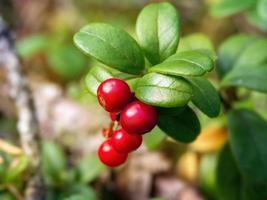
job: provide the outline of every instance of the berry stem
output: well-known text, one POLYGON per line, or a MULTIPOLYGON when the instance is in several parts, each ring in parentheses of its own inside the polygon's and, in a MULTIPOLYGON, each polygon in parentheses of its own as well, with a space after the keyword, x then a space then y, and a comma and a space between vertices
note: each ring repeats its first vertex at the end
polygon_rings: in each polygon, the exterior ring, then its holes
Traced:
POLYGON ((117 121, 112 122, 113 126, 112 127, 113 132, 117 130, 119 125, 119 122, 117 121))

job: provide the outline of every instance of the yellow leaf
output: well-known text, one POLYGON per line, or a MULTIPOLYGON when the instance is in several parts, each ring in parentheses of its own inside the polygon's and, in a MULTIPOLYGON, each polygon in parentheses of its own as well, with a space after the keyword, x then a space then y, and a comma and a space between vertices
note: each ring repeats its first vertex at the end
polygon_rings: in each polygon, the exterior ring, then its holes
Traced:
POLYGON ((1 139, 0 140, 0 150, 1 150, 9 154, 14 155, 21 155, 22 153, 22 149, 20 149, 20 148, 13 145, 1 139))
POLYGON ((199 166, 198 157, 196 153, 189 151, 185 153, 180 157, 180 158, 178 162, 177 169, 177 171, 178 175, 190 182, 196 182, 198 174, 198 170, 199 166))
POLYGON ((219 150, 225 143, 227 139, 227 130, 225 127, 221 127, 215 126, 214 125, 202 129, 202 130, 200 134, 196 140, 188 146, 193 150, 199 153, 204 153, 213 152, 219 150))

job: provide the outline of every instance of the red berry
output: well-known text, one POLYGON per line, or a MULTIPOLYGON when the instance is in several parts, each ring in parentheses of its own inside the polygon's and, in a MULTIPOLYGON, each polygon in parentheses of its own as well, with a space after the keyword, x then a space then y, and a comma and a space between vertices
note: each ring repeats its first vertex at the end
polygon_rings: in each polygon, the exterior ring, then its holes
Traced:
POLYGON ((157 123, 157 113, 155 107, 146 104, 138 100, 136 100, 126 106, 122 112, 120 118, 120 122, 123 129, 129 133, 136 134, 143 134, 150 131, 154 128, 157 123))
POLYGON ((98 150, 98 155, 100 160, 106 165, 112 167, 116 167, 122 164, 126 161, 128 154, 126 153, 121 153, 117 152, 111 144, 110 140, 109 139, 102 143, 98 150))
POLYGON ((122 110, 129 102, 131 100, 132 94, 128 85, 125 81, 115 78, 111 78, 102 82, 99 86, 97 92, 97 97, 99 101, 99 102, 104 108, 106 110, 109 112, 118 112, 122 110))
POLYGON ((137 134, 130 134, 125 131, 126 130, 120 129, 116 131, 115 131, 112 136, 110 140, 112 145, 118 152, 123 153, 128 153, 135 150, 141 145, 142 141, 142 136, 137 134))

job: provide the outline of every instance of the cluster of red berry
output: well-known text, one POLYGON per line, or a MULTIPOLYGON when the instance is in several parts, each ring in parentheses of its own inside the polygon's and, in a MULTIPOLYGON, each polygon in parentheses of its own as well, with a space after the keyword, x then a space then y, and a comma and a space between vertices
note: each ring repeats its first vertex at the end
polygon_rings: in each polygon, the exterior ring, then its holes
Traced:
POLYGON ((121 128, 116 130, 112 130, 113 128, 104 130, 104 135, 108 138, 101 145, 98 151, 98 155, 101 161, 106 165, 113 167, 119 166, 125 162, 128 156, 128 153, 137 149, 141 145, 142 141, 142 135, 152 130, 155 126, 157 122, 157 113, 155 107, 146 104, 136 99, 131 91, 129 86, 125 81, 115 78, 111 78, 102 82, 98 88, 97 92, 97 96, 99 103, 103 106, 105 110, 109 112, 111 117, 112 121, 116 121, 117 125, 121 124, 121 128))

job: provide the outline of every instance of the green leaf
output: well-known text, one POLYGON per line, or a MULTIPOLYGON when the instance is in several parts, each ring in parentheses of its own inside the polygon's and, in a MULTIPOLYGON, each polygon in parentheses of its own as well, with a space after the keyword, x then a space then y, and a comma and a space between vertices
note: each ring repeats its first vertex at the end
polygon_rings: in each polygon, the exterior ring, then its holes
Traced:
POLYGON ((138 77, 135 75, 124 73, 114 69, 107 67, 106 67, 107 69, 114 77, 125 80, 128 80, 133 79, 138 77))
POLYGON ((219 48, 218 55, 218 59, 217 64, 218 62, 216 69, 220 78, 224 76, 233 68, 234 64, 240 55, 244 50, 245 49, 254 42, 255 42, 256 38, 248 35, 243 34, 239 34, 228 38, 222 44, 219 48))
POLYGON ((249 182, 244 181, 241 188, 241 199, 244 200, 262 200, 267 199, 267 185, 263 183, 257 184, 252 184, 249 182))
POLYGON ((7 166, 2 163, 0 165, 0 182, 3 183, 4 181, 6 176, 7 166))
POLYGON ((215 1, 211 7, 211 13, 212 15, 222 17, 231 15, 245 10, 253 6, 255 2, 254 0, 221 0, 219 1, 215 1))
POLYGON ((99 61, 122 72, 133 74, 139 74, 144 68, 144 59, 141 48, 139 47, 137 43, 129 34, 124 31, 107 24, 99 23, 94 23, 86 26, 82 28, 79 32, 74 35, 74 41, 78 48, 86 54, 91 56, 95 58, 99 61))
POLYGON ((17 163, 11 163, 11 164, 10 168, 6 171, 6 181, 9 182, 15 181, 17 179, 21 179, 20 177, 27 168, 29 166, 30 162, 29 158, 26 156, 21 156, 20 158, 16 158, 18 159, 14 161, 17 163))
POLYGON ((98 156, 96 155, 88 155, 81 160, 78 166, 78 169, 80 180, 83 183, 87 183, 92 181, 96 178, 105 170, 105 166, 100 162, 98 156))
POLYGON ((203 53, 206 51, 210 57, 214 60, 217 58, 213 44, 209 37, 203 33, 194 33, 192 34, 191 34, 181 38, 177 52, 187 51, 194 50, 203 51, 203 53))
POLYGON ((229 113, 228 117, 229 129, 229 140, 231 148, 239 169, 241 173, 245 179, 251 182, 260 183, 267 183, 267 158, 266 160, 267 154, 266 144, 267 138, 267 122, 262 119, 257 113, 243 109, 239 110, 235 110, 229 113))
POLYGON ((203 78, 187 78, 187 79, 191 84, 193 89, 193 93, 192 102, 204 113, 210 117, 215 117, 219 115, 220 113, 220 99, 218 93, 211 83, 207 80, 203 78))
POLYGON ((163 61, 171 55, 175 53, 176 51, 179 40, 179 17, 177 12, 174 6, 169 3, 155 3, 147 6, 141 11, 138 17, 136 26, 136 30, 139 43, 143 49, 147 58, 150 62, 150 63, 154 65, 159 63, 163 61))
POLYGON ((267 83, 266 85, 267 79, 267 66, 265 63, 265 65, 240 67, 236 68, 235 68, 227 74, 224 78, 221 83, 221 86, 225 87, 234 86, 239 86, 258 91, 262 92, 267 93, 267 83))
POLYGON ((3 191, 5 192, 1 192, 0 195, 0 199, 3 200, 15 200, 18 198, 15 198, 15 196, 9 192, 7 191, 3 191))
POLYGON ((165 133, 161 131, 162 130, 157 127, 156 126, 153 130, 143 136, 144 142, 146 146, 149 150, 153 150, 159 147, 166 138, 166 137, 165 133))
POLYGON ((267 0, 258 0, 257 6, 257 10, 258 14, 262 19, 267 20, 267 0))
POLYGON ((67 194, 63 195, 63 197, 67 195, 68 197, 62 199, 65 200, 97 200, 97 199, 96 195, 94 191, 90 186, 84 185, 75 185, 74 183, 74 185, 66 190, 67 194))
POLYGON ((179 76, 200 76, 207 72, 212 70, 214 65, 213 60, 208 56, 198 51, 191 50, 193 51, 188 51, 177 53, 171 56, 165 61, 149 69, 150 72, 155 72, 159 73, 164 74, 179 76))
POLYGON ((61 177, 64 172, 66 169, 66 158, 64 154, 63 150, 60 145, 56 144, 55 142, 49 141, 45 141, 42 145, 42 169, 44 173, 46 179, 53 182, 54 183, 57 181, 61 180, 61 177))
POLYGON ((216 169, 217 165, 218 155, 217 153, 209 153, 211 154, 206 154, 201 157, 201 159, 199 169, 199 178, 200 186, 204 193, 208 198, 206 199, 218 199, 217 197, 216 178, 216 169))
POLYGON ((65 200, 85 200, 85 198, 87 198, 82 195, 76 194, 74 195, 73 195, 69 197, 64 199, 65 200))
POLYGON ((204 53, 200 50, 189 50, 191 51, 187 51, 179 52, 172 56, 168 58, 168 61, 178 61, 180 60, 195 64, 202 68, 204 70, 208 72, 212 70, 214 66, 214 65, 213 61, 211 57, 204 53))
POLYGON ((158 124, 159 128, 163 131, 169 136, 175 140, 182 142, 187 143, 191 142, 196 139, 200 132, 200 123, 197 116, 196 115, 193 110, 188 107, 187 106, 180 114, 176 116, 160 115, 158 117, 158 124))
POLYGON ((216 176, 217 188, 218 194, 221 199, 233 200, 237 200, 241 199, 240 197, 241 193, 242 179, 241 175, 238 169, 230 148, 229 144, 227 144, 221 151, 219 155, 216 172, 216 176))
POLYGON ((19 55, 22 56, 24 58, 29 58, 35 54, 45 50, 49 44, 50 41, 48 37, 44 35, 32 35, 18 42, 17 47, 16 45, 19 55))
POLYGON ((187 81, 182 78, 178 77, 173 77, 155 73, 148 73, 139 80, 136 87, 135 94, 137 98, 146 103, 152 105, 162 107, 174 107, 183 106, 188 103, 192 96, 192 89, 190 85, 187 81))
POLYGON ((245 48, 240 55, 238 59, 234 65, 234 67, 251 66, 253 66, 261 64, 267 61, 267 39, 258 39, 258 40, 254 42, 250 45, 245 48))
POLYGON ((126 81, 129 86, 131 90, 131 91, 135 91, 137 83, 140 78, 131 78, 133 79, 129 79, 126 81))
POLYGON ((248 21, 252 24, 256 26, 262 30, 265 31, 267 31, 267 26, 266 19, 263 19, 259 14, 256 9, 254 9, 250 11, 247 16, 248 21))
POLYGON ((87 58, 74 47, 76 46, 70 45, 59 45, 49 50, 48 55, 48 61, 53 71, 63 79, 66 80, 70 80, 78 78, 81 76, 87 67, 87 58))
POLYGON ((184 107, 173 107, 169 108, 157 107, 157 110, 158 114, 163 115, 175 116, 181 113, 186 107, 187 106, 182 106, 184 107))
POLYGON ((85 83, 86 87, 90 93, 96 95, 98 86, 105 80, 113 77, 113 76, 106 68, 98 66, 93 66, 88 73, 85 78, 85 83))

